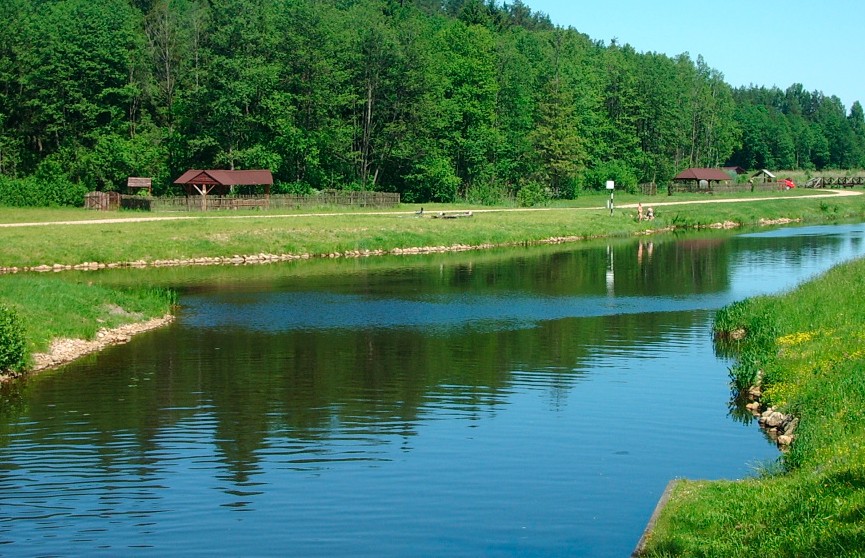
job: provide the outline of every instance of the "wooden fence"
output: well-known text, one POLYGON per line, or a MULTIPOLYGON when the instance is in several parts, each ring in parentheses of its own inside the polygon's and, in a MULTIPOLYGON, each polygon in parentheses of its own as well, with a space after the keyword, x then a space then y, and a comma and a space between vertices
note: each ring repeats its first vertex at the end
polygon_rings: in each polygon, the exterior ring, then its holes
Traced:
POLYGON ((674 183, 669 184, 668 194, 680 193, 679 192, 712 194, 719 193, 734 193, 764 191, 780 191, 786 188, 783 182, 750 183, 730 184, 717 184, 702 188, 692 183, 674 183))
POLYGON ((865 185, 865 177, 859 176, 855 176, 851 177, 815 177, 810 179, 804 186, 807 188, 846 187, 852 187, 865 185))
POLYGON ((643 183, 639 184, 639 189, 642 195, 651 196, 657 195, 657 184, 654 182, 649 182, 647 183, 643 183))
POLYGON ((164 197, 122 196, 121 208, 151 211, 207 211, 280 208, 297 209, 334 206, 357 207, 394 207, 400 205, 400 194, 383 192, 339 191, 330 191, 312 195, 303 195, 239 196, 192 196, 164 197))
POLYGON ((114 192, 106 192, 95 191, 85 194, 84 205, 85 209, 100 210, 117 210, 121 205, 121 194, 114 192))

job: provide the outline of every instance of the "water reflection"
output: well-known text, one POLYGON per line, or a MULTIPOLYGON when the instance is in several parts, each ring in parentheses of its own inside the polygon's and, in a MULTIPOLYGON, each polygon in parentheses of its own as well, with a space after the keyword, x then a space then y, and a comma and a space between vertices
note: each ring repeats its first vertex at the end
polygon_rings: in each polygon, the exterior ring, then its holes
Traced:
MULTIPOLYGON (((161 555, 213 552, 267 555, 624 555, 632 548, 662 488, 672 476, 736 477, 748 474, 748 462, 776 454, 758 433, 728 418, 726 362, 714 355, 710 333, 713 310, 731 301, 779 286, 778 276, 791 284, 861 251, 862 227, 827 234, 704 235, 491 254, 464 254, 412 259, 322 263, 327 273, 301 266, 197 270, 201 276, 149 270, 135 280, 181 284, 183 307, 175 324, 55 372, 3 387, 0 420, 0 541, 12 554, 53 554, 136 551, 161 555)), ((104 274, 102 280, 123 282, 130 275, 104 274)))

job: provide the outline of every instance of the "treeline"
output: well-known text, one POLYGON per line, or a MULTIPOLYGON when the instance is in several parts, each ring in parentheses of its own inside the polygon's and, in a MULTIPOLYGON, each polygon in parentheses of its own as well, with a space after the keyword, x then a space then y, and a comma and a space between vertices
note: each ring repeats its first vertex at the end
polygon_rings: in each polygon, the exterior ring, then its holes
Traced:
POLYGON ((47 182, 51 193, 122 189, 128 176, 153 176, 157 194, 169 191, 171 181, 188 168, 267 168, 274 172, 278 191, 297 192, 331 188, 396 191, 408 202, 466 200, 491 203, 514 195, 526 204, 547 196, 569 197, 613 179, 627 187, 646 181, 664 182, 684 167, 736 164, 749 168, 865 167, 865 121, 858 101, 847 115, 839 99, 793 86, 785 92, 755 88, 734 90, 700 58, 636 52, 631 46, 596 42, 575 30, 558 27, 519 1, 501 4, 493 0, 43 0, 5 0, 0 3, 0 203, 26 204, 28 189, 47 182))

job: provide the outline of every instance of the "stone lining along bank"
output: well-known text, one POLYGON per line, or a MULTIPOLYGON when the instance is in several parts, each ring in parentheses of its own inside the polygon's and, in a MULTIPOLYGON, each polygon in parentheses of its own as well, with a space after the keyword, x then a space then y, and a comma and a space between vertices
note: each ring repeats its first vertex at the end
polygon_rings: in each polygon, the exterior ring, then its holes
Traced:
POLYGON ((174 320, 174 316, 170 314, 145 321, 127 324, 114 328, 104 328, 98 331, 96 337, 92 340, 60 338, 53 340, 47 353, 36 353, 32 355, 32 366, 27 369, 20 374, 0 374, 0 382, 40 371, 57 367, 103 349, 108 346, 126 343, 135 335, 161 327, 170 323, 174 320))

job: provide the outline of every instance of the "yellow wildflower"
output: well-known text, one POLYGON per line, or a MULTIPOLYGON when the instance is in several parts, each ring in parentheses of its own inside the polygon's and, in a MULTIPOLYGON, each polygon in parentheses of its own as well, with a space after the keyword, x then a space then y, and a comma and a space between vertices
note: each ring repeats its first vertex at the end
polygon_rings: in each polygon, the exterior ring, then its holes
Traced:
POLYGON ((817 332, 799 332, 783 336, 777 339, 777 344, 784 346, 792 346, 809 341, 814 338, 817 332))

